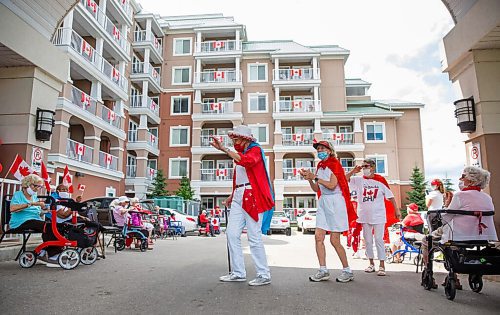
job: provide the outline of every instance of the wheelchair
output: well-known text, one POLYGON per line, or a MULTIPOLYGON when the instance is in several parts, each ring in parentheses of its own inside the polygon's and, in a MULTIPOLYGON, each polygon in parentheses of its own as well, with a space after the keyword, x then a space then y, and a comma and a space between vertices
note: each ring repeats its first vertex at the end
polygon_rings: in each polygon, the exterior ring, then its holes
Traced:
MULTIPOLYGON (((420 247, 417 248, 416 242, 417 243, 419 242, 415 239, 407 238, 406 236, 409 231, 409 229, 401 224, 397 223, 392 226, 396 229, 399 229, 399 235, 401 235, 401 247, 403 248, 397 250, 393 253, 386 256, 386 262, 390 264, 394 262, 396 259, 398 257, 404 261, 407 256, 410 261, 412 260, 412 254, 417 254, 413 259, 413 264, 417 266, 417 270, 420 263, 421 253, 420 247)), ((418 233, 423 224, 418 227, 414 227, 418 233)))
MULTIPOLYGON (((141 252, 145 252, 148 248, 148 240, 146 236, 141 230, 144 228, 134 226, 132 225, 130 217, 127 220, 127 224, 124 224, 122 231, 120 235, 116 237, 115 244, 115 248, 119 251, 124 250, 127 245, 132 243, 133 238, 136 238, 140 240, 140 244, 139 248, 141 252)), ((140 214, 140 212, 133 211, 129 210, 129 213, 135 212, 140 214)))
MULTIPOLYGON (((468 274, 468 282, 472 291, 478 293, 482 290, 483 284, 482 275, 500 275, 500 249, 496 248, 494 244, 488 241, 479 240, 463 241, 456 241, 450 240, 444 243, 433 240, 432 235, 429 234, 424 241, 428 244, 428 261, 422 273, 421 285, 427 290, 429 290, 436 286, 433 276, 433 255, 438 252, 442 253, 444 257, 444 266, 448 272, 445 281, 445 294, 448 300, 453 300, 456 295, 456 274, 468 274)), ((438 228, 451 222, 445 222, 442 214, 476 216, 480 225, 481 223, 481 217, 494 215, 494 211, 469 211, 440 209, 442 210, 428 210, 428 219, 430 233, 438 228)))

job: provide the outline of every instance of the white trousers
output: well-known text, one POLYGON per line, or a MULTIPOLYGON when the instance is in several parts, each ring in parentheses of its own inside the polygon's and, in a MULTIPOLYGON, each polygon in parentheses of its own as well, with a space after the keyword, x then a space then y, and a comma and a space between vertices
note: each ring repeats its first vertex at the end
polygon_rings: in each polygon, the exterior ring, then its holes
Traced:
POLYGON ((267 262, 265 250, 262 239, 261 227, 263 213, 259 214, 259 219, 257 223, 251 218, 241 206, 242 200, 242 193, 235 192, 231 205, 226 232, 230 254, 231 268, 232 273, 240 277, 246 277, 246 273, 243 254, 241 244, 241 235, 244 227, 247 226, 247 236, 251 254, 256 270, 256 274, 270 279, 270 271, 267 262))
POLYGON ((374 258, 373 243, 374 238, 375 240, 375 244, 377 252, 377 256, 378 260, 385 260, 385 253, 384 240, 383 240, 385 228, 385 223, 379 224, 373 224, 363 223, 363 236, 365 240, 366 246, 366 254, 367 258, 372 259, 374 258))

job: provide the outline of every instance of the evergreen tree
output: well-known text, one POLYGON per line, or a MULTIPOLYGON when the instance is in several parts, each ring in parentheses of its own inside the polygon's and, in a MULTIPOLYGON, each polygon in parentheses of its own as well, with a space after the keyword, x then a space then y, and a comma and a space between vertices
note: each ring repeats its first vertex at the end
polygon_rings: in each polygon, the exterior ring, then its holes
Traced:
POLYGON ((168 192, 166 189, 167 185, 165 181, 166 179, 163 173, 163 169, 158 169, 156 175, 153 180, 153 190, 151 194, 151 198, 168 196, 168 192))
POLYGON ((426 211, 427 209, 425 204, 426 190, 427 182, 426 182, 423 174, 419 168, 415 166, 412 171, 410 179, 410 185, 412 189, 406 193, 408 195, 407 199, 410 203, 414 203, 418 205, 420 211, 426 211))
POLYGON ((191 186, 190 184, 190 180, 186 177, 184 175, 181 180, 179 189, 175 192, 176 195, 184 198, 184 200, 192 200, 194 195, 194 191, 191 186))
POLYGON ((453 183, 452 185, 451 180, 452 179, 448 178, 447 174, 444 176, 446 176, 443 180, 443 184, 446 191, 451 191, 451 192, 455 191, 453 187, 453 183))

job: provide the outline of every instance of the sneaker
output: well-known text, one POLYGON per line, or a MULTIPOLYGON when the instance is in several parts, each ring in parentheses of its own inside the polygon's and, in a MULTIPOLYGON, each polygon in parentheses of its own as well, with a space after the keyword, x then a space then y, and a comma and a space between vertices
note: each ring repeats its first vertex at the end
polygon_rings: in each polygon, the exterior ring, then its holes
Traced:
POLYGON ((325 281, 329 280, 330 276, 330 274, 328 271, 318 270, 317 273, 311 276, 309 276, 309 280, 312 281, 316 282, 325 281))
POLYGON ((220 277, 219 280, 223 282, 242 282, 246 281, 246 277, 242 277, 235 275, 231 273, 220 277))
POLYGON ((271 283, 271 279, 263 276, 262 275, 258 275, 256 278, 248 282, 250 283, 247 283, 251 286, 258 286, 267 285, 271 283))
POLYGON ((345 283, 353 280, 354 278, 354 274, 352 272, 348 272, 343 270, 340 275, 336 278, 336 281, 339 282, 345 283))

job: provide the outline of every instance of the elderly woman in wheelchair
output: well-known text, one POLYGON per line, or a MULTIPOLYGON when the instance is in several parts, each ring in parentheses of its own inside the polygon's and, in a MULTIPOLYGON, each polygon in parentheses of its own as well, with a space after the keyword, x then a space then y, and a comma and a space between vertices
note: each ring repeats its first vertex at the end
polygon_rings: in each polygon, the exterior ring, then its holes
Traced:
POLYGON ((430 234, 422 244, 425 267, 422 274, 422 284, 425 289, 437 288, 433 276, 433 253, 442 252, 444 256, 444 264, 449 273, 444 282, 446 297, 451 300, 455 298, 456 289, 462 289, 456 273, 469 274, 469 285, 473 291, 478 292, 482 289, 482 275, 493 274, 500 274, 500 252, 491 241, 498 241, 493 219, 494 207, 491 196, 481 191, 489 184, 490 173, 480 168, 470 166, 464 168, 459 184, 460 190, 453 197, 447 209, 435 210, 429 210, 428 217, 430 234))
POLYGON ((401 263, 408 253, 411 259, 411 254, 417 254, 414 263, 418 265, 418 255, 421 251, 416 246, 415 242, 424 240, 423 227, 425 223, 418 212, 418 205, 412 203, 407 206, 407 215, 401 223, 393 225, 395 228, 399 229, 396 233, 399 237, 393 241, 391 251, 392 255, 388 255, 386 259, 388 263, 394 262, 401 263))

